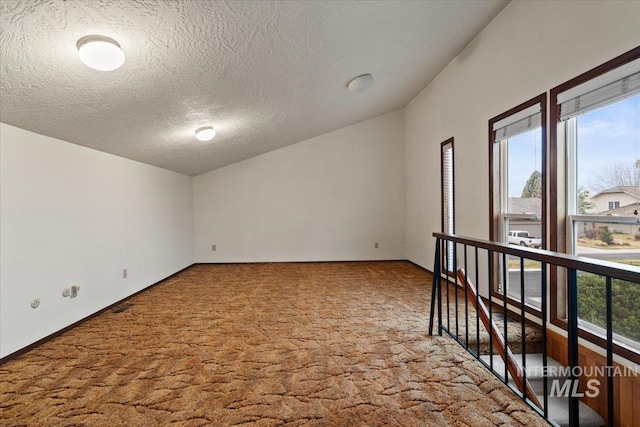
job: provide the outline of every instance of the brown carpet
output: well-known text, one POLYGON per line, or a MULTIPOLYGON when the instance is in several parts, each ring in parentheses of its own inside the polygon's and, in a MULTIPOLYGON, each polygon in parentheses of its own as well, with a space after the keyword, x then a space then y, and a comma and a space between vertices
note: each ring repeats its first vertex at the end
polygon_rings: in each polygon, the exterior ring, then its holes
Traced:
POLYGON ((151 426, 155 425, 348 426, 444 426, 545 425, 544 421, 449 338, 429 337, 427 331, 430 284, 429 274, 407 262, 366 262, 358 263, 333 263, 196 265, 126 302, 132 307, 118 313, 106 312, 32 351, 0 366, 0 425, 24 425, 151 426))

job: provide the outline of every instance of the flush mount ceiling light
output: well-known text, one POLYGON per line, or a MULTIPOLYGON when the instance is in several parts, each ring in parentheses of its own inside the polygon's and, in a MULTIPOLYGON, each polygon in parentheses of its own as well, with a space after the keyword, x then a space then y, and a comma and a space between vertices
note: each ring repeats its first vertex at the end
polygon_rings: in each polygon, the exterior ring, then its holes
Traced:
POLYGON ((370 87, 373 82, 373 78, 371 74, 365 74, 358 76, 351 80, 347 85, 350 92, 355 93, 359 93, 364 91, 370 87))
POLYGON ((122 66, 125 60, 125 56, 118 42, 108 37, 99 35, 89 35, 78 40, 77 45, 78 52, 80 59, 83 63, 91 68, 102 71, 112 71, 122 66))
POLYGON ((201 141, 208 141, 214 138, 216 134, 216 132, 212 126, 205 126, 197 129, 196 128, 195 135, 196 133, 196 138, 201 141))

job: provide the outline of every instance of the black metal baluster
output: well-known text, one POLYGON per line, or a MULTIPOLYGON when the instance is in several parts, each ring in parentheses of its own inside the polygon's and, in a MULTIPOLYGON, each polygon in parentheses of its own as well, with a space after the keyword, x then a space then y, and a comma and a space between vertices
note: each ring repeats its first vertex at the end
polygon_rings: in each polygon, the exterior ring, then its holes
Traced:
MULTIPOLYGON (((476 297, 476 307, 479 307, 479 273, 478 260, 479 262, 478 255, 478 247, 475 247, 475 275, 476 297)), ((477 354, 480 358, 480 320, 479 309, 476 309, 476 336, 477 354)))
POLYGON ((463 285, 464 289, 465 313, 465 346, 468 350, 469 346, 469 335, 468 328, 469 330, 468 313, 468 291, 467 287, 468 279, 467 280, 468 274, 468 262, 467 245, 465 244, 463 245, 464 251, 464 260, 465 282, 463 285))
MULTIPOLYGON (((489 313, 489 327, 487 331, 489 334, 489 353, 490 367, 491 371, 494 371, 493 366, 493 341, 491 331, 491 326, 493 322, 492 317, 493 312, 492 297, 494 282, 493 278, 494 274, 493 268, 494 264, 494 256, 492 250, 488 250, 488 265, 489 293, 488 292, 489 305, 488 309, 489 313)), ((479 292, 478 288, 477 290, 478 294, 479 292)))
POLYGON ((459 308, 458 297, 457 274, 457 243, 453 243, 453 270, 452 274, 453 278, 453 284, 455 307, 455 318, 456 338, 460 341, 459 326, 459 308))
MULTIPOLYGON (((438 336, 442 336, 443 323, 442 314, 442 276, 440 268, 441 268, 441 263, 437 270, 441 273, 436 277, 437 283, 437 301, 438 323, 438 336)), ((443 247, 441 245, 438 251, 443 247)))
POLYGON ((607 339, 606 345, 607 359, 607 425, 611 427, 614 425, 613 399, 614 395, 613 372, 613 337, 612 314, 612 282, 611 277, 607 276, 606 279, 606 317, 607 339))
POLYGON ((521 255, 520 260, 520 287, 521 299, 520 304, 521 312, 520 310, 521 320, 521 340, 522 360, 523 382, 526 385, 523 389, 523 397, 526 402, 527 396, 527 390, 526 383, 527 385, 526 372, 526 351, 525 328, 526 324, 525 309, 525 296, 524 273, 524 259, 521 255))
MULTIPOLYGON (((575 375, 575 369, 578 365, 578 321, 577 278, 577 271, 573 268, 567 268, 567 274, 568 278, 567 289, 568 340, 568 359, 570 371, 571 390, 573 390, 574 385, 578 380, 575 375)), ((571 393, 569 399, 569 425, 573 427, 579 426, 579 399, 571 393)))
POLYGON ((545 418, 548 418, 548 388, 547 373, 547 344, 547 282, 547 262, 541 262, 541 273, 542 277, 541 284, 541 299, 542 321, 543 347, 543 369, 545 373, 543 377, 543 413, 545 418))
MULTIPOLYGON (((506 254, 502 252, 502 287, 503 313, 504 335, 504 346, 505 354, 507 353, 508 343, 508 325, 507 318, 508 320, 507 305, 507 292, 506 288, 507 282, 507 261, 506 254)), ((504 365, 504 382, 508 384, 508 366, 507 359, 505 356, 504 365)))
POLYGON ((447 320, 447 332, 451 333, 450 332, 450 300, 449 296, 450 284, 449 259, 449 243, 451 243, 447 240, 445 241, 446 249, 445 261, 446 281, 446 304, 447 308, 446 312, 447 320))
POLYGON ((439 238, 436 238, 436 243, 434 261, 434 274, 433 274, 431 299, 430 312, 429 335, 433 335, 433 330, 435 310, 436 296, 436 292, 438 287, 437 282, 440 275, 440 265, 441 261, 440 256, 440 248, 441 242, 439 238))

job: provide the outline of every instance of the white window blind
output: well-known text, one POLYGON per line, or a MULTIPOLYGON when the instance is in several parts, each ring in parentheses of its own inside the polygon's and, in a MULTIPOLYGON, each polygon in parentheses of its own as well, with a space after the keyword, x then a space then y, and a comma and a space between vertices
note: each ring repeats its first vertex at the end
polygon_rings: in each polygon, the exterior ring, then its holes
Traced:
MULTIPOLYGON (((450 143, 442 145, 442 202, 443 232, 450 233, 454 233, 454 197, 453 152, 453 144, 450 143)), ((454 244, 449 242, 446 255, 446 267, 449 271, 453 271, 454 249, 454 244)))
POLYGON ((640 93, 640 60, 636 60, 603 75, 563 92, 558 95, 557 101, 560 106, 560 120, 565 120, 625 99, 636 95, 640 93))
POLYGON ((495 132, 495 141, 497 142, 529 131, 541 127, 541 106, 536 104, 497 122, 493 123, 493 129, 495 132))

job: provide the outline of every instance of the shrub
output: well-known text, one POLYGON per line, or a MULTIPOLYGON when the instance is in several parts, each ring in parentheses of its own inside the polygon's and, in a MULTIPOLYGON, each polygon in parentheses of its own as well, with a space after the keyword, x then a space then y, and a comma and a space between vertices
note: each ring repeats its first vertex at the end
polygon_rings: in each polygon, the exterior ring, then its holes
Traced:
MULTIPOLYGON (((640 284, 613 279, 612 284, 612 292, 613 298, 612 303, 613 328, 615 332, 636 341, 640 341, 640 317, 636 314, 640 309, 640 284)), ((605 277, 597 275, 585 273, 578 276, 578 317, 600 327, 606 328, 606 310, 605 277)))
POLYGON ((613 233, 610 231, 608 227, 604 227, 602 231, 602 233, 600 237, 600 240, 608 245, 612 245, 614 241, 613 233))
POLYGON ((602 232, 602 230, 598 228, 588 228, 584 230, 585 234, 585 237, 589 239, 600 239, 602 232))
POLYGON ((637 233, 634 235, 634 239, 640 241, 640 233, 637 233))

